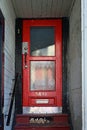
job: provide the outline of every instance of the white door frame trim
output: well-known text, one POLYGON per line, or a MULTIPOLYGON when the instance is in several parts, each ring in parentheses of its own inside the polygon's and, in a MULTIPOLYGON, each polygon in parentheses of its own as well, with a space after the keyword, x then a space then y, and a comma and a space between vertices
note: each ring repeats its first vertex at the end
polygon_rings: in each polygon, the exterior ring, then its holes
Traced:
POLYGON ((82 34, 82 39, 81 43, 82 47, 81 46, 82 50, 82 130, 87 130, 87 37, 86 39, 87 35, 87 0, 81 0, 81 34, 82 32, 81 36, 82 34))

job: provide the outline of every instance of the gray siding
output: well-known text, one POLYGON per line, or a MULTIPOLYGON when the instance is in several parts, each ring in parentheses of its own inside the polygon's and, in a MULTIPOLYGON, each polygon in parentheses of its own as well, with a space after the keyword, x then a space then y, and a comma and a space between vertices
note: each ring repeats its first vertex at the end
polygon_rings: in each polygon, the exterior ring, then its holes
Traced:
MULTIPOLYGON (((13 83, 12 79, 14 79, 15 75, 15 14, 13 9, 12 4, 10 0, 0 0, 0 7, 4 16, 5 20, 5 33, 4 54, 5 58, 4 69, 4 115, 7 115, 8 113, 9 106, 10 102, 11 96, 9 96, 9 93, 12 91, 13 87, 13 83)), ((12 115, 11 119, 10 126, 8 126, 7 128, 6 123, 7 118, 5 116, 4 119, 4 130, 10 130, 12 125, 13 116, 14 110, 14 106, 13 108, 12 115)))
POLYGON ((68 62, 68 79, 69 95, 69 101, 71 114, 72 120, 72 122, 74 130, 82 130, 82 107, 81 109, 82 103, 82 88, 81 83, 82 85, 81 80, 81 5, 80 0, 76 0, 73 6, 70 17, 70 22, 69 20, 70 24, 69 35, 68 54, 67 60, 68 62))

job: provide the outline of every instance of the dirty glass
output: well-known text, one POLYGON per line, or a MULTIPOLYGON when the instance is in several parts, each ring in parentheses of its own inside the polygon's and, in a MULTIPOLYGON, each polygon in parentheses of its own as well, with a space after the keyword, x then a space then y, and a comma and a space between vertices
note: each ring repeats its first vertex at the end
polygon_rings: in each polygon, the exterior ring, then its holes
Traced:
POLYGON ((30 30, 30 52, 31 56, 55 56, 55 51, 54 36, 54 27, 31 27, 30 30))
POLYGON ((31 75, 30 84, 30 90, 55 90, 55 62, 53 61, 31 61, 30 64, 30 71, 31 75))

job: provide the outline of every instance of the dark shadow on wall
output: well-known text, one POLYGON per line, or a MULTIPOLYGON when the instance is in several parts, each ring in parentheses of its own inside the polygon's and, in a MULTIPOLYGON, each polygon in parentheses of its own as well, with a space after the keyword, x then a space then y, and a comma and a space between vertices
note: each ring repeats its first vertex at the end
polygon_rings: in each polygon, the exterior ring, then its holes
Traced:
MULTIPOLYGON (((4 127, 3 126, 3 112, 4 98, 4 18, 2 13, 0 9, 0 127, 4 127)), ((3 129, 4 128, 2 128, 2 129, 3 129)))
POLYGON ((62 95, 63 99, 63 113, 68 113, 68 93, 67 80, 67 47, 69 36, 69 19, 67 18, 63 18, 62 27, 62 32, 63 42, 62 40, 63 46, 63 51, 62 49, 63 53, 63 67, 62 65, 63 69, 63 83, 62 81, 63 85, 63 94, 62 92, 63 96, 62 95))
POLYGON ((16 88, 16 94, 15 98, 16 102, 15 106, 16 110, 15 108, 15 113, 20 114, 22 113, 22 20, 20 19, 16 19, 16 27, 15 25, 16 33, 15 31, 16 35, 16 43, 15 58, 15 73, 17 74, 18 72, 19 76, 18 81, 16 88))

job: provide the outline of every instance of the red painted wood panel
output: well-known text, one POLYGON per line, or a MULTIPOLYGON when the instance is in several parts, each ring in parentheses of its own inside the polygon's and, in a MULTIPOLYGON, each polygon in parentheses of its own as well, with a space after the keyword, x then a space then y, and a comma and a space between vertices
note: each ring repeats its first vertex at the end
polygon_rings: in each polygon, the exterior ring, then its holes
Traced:
POLYGON ((25 58, 24 54, 22 55, 23 67, 23 106, 56 106, 61 107, 62 105, 62 20, 60 19, 58 20, 23 20, 23 42, 28 42, 28 53, 26 57, 26 64, 29 66, 26 68, 24 67, 25 63, 25 58), (44 60, 49 61, 55 61, 56 65, 56 70, 55 77, 56 77, 55 79, 56 89, 52 91, 45 91, 47 90, 41 91, 42 90, 34 91, 30 91, 30 61, 46 61, 44 60), (40 57, 42 56, 36 57, 34 56, 30 56, 30 28, 34 26, 41 26, 45 27, 52 26, 55 28, 55 43, 56 49, 55 51, 56 55, 52 57, 53 56, 46 57, 48 56, 40 57), (49 99, 49 100, 48 104, 36 104, 36 99, 49 99), (40 95, 38 94, 41 93, 40 95))

